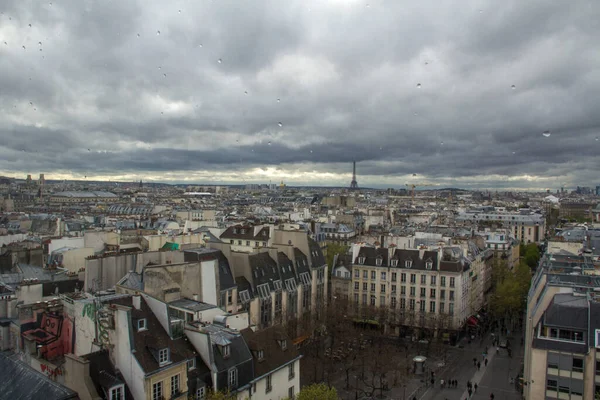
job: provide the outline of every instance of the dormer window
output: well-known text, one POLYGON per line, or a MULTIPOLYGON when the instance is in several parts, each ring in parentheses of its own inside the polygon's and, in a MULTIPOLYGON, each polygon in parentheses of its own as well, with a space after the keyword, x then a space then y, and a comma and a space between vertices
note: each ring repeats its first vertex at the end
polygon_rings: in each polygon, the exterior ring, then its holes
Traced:
POLYGON ((392 261, 391 259, 391 266, 393 267, 397 267, 398 261, 397 259, 393 259, 392 261))
POLYGON ((158 357, 159 365, 162 366, 170 362, 170 352, 168 348, 163 348, 165 349, 160 349, 158 353, 158 357))
POLYGON ((412 266, 412 260, 406 260, 405 263, 405 267, 407 268, 411 268, 412 266))
POLYGON ((433 267, 433 262, 431 261, 427 261, 426 264, 426 269, 427 269, 431 270, 433 267))
POLYGON ((141 331, 146 330, 147 328, 147 320, 145 319, 139 319, 137 322, 137 326, 138 332, 141 331))
POLYGON ((223 358, 228 358, 230 355, 230 345, 223 345, 225 346, 221 346, 221 350, 223 358))
POLYGON ((234 234, 238 234, 238 229, 236 228, 234 228, 234 234))
POLYGON ((287 340, 285 339, 281 340, 280 339, 279 343, 281 347, 282 350, 286 350, 287 348, 287 340))
POLYGON ((376 266, 381 266, 382 264, 382 258, 380 257, 379 256, 376 260, 376 266))
POLYGON ((257 353, 257 358, 260 362, 261 361, 264 359, 264 351, 262 350, 258 350, 257 353))
POLYGON ((361 257, 363 256, 359 257, 358 258, 358 264, 362 264, 360 265, 364 264, 365 260, 365 257, 361 257))
POLYGON ((245 229, 241 229, 241 234, 245 234, 246 232, 246 230, 245 229))
POLYGON ((109 400, 124 400, 125 398, 124 389, 124 385, 120 385, 110 388, 110 392, 109 400))

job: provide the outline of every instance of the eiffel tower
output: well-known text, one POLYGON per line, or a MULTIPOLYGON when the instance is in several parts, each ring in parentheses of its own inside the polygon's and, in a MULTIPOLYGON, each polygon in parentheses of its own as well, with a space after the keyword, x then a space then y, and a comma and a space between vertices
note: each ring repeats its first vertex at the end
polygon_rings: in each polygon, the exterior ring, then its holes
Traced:
POLYGON ((356 161, 353 161, 353 177, 350 186, 350 190, 358 190, 358 186, 356 178, 356 161))

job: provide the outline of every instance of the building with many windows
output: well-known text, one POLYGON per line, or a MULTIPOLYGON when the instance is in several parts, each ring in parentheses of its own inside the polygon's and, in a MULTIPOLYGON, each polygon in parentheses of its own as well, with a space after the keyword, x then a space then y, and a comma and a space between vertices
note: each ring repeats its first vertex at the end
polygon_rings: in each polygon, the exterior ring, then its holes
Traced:
POLYGON ((478 211, 469 211, 461 213, 455 217, 456 222, 464 224, 475 223, 479 224, 484 223, 494 223, 510 230, 510 234, 519 241, 525 243, 537 243, 541 242, 545 239, 546 233, 545 219, 544 215, 530 212, 528 209, 521 212, 517 213, 478 211))

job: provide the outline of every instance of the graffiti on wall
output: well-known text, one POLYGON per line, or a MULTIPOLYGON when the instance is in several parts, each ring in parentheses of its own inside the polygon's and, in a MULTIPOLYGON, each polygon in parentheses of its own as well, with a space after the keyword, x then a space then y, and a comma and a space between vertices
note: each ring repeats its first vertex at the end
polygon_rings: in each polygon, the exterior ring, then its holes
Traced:
POLYGON ((82 310, 82 317, 87 317, 93 321, 96 327, 97 341, 104 347, 111 345, 108 329, 112 329, 113 314, 100 303, 87 303, 82 310))
POLYGON ((41 372, 51 379, 54 380, 59 376, 63 376, 63 371, 61 367, 59 367, 53 368, 47 365, 42 363, 41 365, 40 363, 40 368, 41 372))

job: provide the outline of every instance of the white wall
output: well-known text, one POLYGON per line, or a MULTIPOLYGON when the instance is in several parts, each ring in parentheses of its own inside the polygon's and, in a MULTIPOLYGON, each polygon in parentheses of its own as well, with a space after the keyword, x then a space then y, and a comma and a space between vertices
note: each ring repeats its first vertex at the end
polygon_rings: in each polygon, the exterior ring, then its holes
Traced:
POLYGON ((121 372, 132 394, 134 399, 145 399, 144 382, 144 372, 132 353, 132 345, 130 342, 129 330, 130 330, 128 313, 124 307, 118 307, 115 311, 115 324, 114 339, 111 338, 111 342, 115 343, 115 347, 113 354, 115 365, 121 372))
POLYGON ((38 301, 42 301, 42 283, 37 284, 21 285, 17 291, 17 296, 19 300, 23 302, 23 304, 30 304, 34 303, 38 301))
POLYGON ((5 244, 7 245, 14 242, 19 242, 24 240, 27 238, 27 234, 12 234, 10 235, 4 235, 0 236, 0 247, 5 244))
POLYGON ((202 297, 201 301, 211 304, 218 305, 218 299, 216 279, 216 275, 215 271, 217 264, 217 260, 211 260, 209 261, 203 261, 201 264, 201 277, 202 293, 202 297))
MULTIPOLYGON (((236 314, 227 314, 226 323, 227 326, 232 329, 238 330, 246 329, 249 325, 249 317, 247 312, 243 312, 236 314)), ((287 300, 287 295, 282 297, 287 300)))
POLYGON ((54 251, 61 248, 65 247, 74 248, 81 248, 85 247, 85 242, 84 237, 62 237, 64 238, 51 239, 51 241, 48 245, 48 253, 50 254, 54 251))
POLYGON ((291 386, 294 386, 294 394, 297 395, 300 389, 300 383, 299 379, 300 371, 300 364, 299 360, 294 361, 295 377, 289 381, 289 371, 287 365, 272 373, 272 378, 271 382, 272 390, 266 394, 266 375, 256 382, 256 393, 252 395, 257 398, 264 399, 279 400, 288 398, 288 391, 291 386))
POLYGON ((88 314, 84 314, 84 308, 89 304, 87 307, 93 307, 93 301, 89 300, 75 301, 72 307, 72 312, 68 312, 74 320, 75 346, 74 351, 76 356, 81 356, 100 350, 99 346, 95 345, 94 343, 96 335, 95 320, 89 317, 88 314))
POLYGON ((142 293, 141 295, 144 299, 163 327, 168 334, 170 330, 168 316, 168 305, 165 303, 146 294, 142 293))

